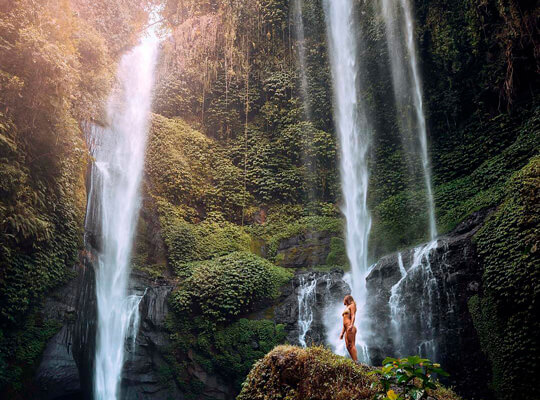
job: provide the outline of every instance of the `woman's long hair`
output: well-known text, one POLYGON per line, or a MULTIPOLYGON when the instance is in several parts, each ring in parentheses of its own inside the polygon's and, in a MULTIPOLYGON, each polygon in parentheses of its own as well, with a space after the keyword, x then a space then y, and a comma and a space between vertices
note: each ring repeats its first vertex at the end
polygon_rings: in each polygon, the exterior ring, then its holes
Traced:
POLYGON ((344 303, 347 305, 349 305, 353 303, 355 304, 355 301, 353 297, 351 296, 353 295, 346 295, 344 299, 344 303))

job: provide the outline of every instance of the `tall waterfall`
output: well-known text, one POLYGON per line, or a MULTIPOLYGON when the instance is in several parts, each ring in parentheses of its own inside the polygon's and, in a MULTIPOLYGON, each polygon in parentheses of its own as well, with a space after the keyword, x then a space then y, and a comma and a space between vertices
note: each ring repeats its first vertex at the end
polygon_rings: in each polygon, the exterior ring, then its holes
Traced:
MULTIPOLYGON (((364 338, 366 334, 363 330, 366 325, 361 322, 364 317, 366 292, 365 279, 368 269, 368 239, 371 226, 371 219, 367 204, 368 179, 369 175, 367 158, 371 134, 365 104, 358 95, 361 86, 357 79, 358 73, 357 47, 353 0, 324 0, 324 6, 334 94, 334 112, 336 127, 340 143, 340 167, 343 198, 343 210, 346 220, 346 247, 352 273, 352 291, 358 305, 357 324, 358 330, 357 341, 362 349, 359 353, 359 358, 368 361, 362 354, 367 354, 364 338)), ((337 338, 331 337, 335 349, 338 347, 337 338)))
POLYGON ((414 24, 410 0, 382 0, 379 4, 385 21, 387 44, 389 52, 395 98, 398 114, 399 125, 406 142, 414 142, 413 148, 407 150, 419 153, 422 166, 428 206, 429 220, 429 233, 432 241, 437 237, 437 233, 431 179, 431 173, 427 147, 427 139, 426 122, 424 113, 421 83, 414 34, 414 24), (411 102, 414 106, 414 113, 410 109, 411 102), (416 139, 411 138, 416 130, 416 139))
POLYGON ((143 168, 157 49, 157 40, 144 38, 139 45, 122 57, 117 73, 117 86, 109 100, 107 112, 110 123, 107 128, 93 127, 89 136, 91 150, 94 161, 91 172, 91 182, 86 221, 87 229, 99 233, 99 251, 96 262, 97 329, 94 382, 94 395, 96 399, 113 400, 118 398, 126 344, 126 338, 133 345, 138 328, 140 296, 128 295, 128 282, 130 274, 130 259, 140 204, 140 185, 143 168))

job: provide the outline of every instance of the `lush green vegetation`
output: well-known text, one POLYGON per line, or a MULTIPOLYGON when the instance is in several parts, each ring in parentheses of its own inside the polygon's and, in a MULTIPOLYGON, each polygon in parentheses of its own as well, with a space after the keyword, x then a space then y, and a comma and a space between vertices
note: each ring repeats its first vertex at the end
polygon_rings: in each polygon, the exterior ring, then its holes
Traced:
POLYGON ((172 293, 170 301, 173 311, 169 318, 167 326, 171 333, 172 347, 169 361, 172 377, 188 395, 196 397, 204 388, 197 377, 189 373, 191 363, 197 363, 206 373, 219 376, 224 382, 231 382, 232 391, 239 391, 241 383, 255 361, 262 357, 275 346, 283 342, 286 337, 282 325, 276 325, 272 320, 252 320, 238 317, 271 303, 280 293, 279 288, 293 277, 291 273, 253 254, 244 252, 237 252, 209 260, 184 264, 179 267, 179 276, 184 277, 176 290, 172 293))
POLYGON ((206 261, 181 266, 181 273, 189 275, 172 295, 171 303, 178 314, 201 314, 212 323, 225 322, 251 310, 259 302, 276 298, 280 293, 279 288, 292 278, 292 273, 267 261, 253 254, 237 252, 206 261))
MULTIPOLYGON (((337 356, 330 351, 321 347, 315 347, 304 349, 291 346, 279 346, 255 364, 243 385, 242 391, 238 397, 239 400, 287 398, 297 400, 314 398, 324 400, 374 399, 380 389, 384 387, 384 381, 377 378, 368 367, 354 363, 352 360, 337 356)), ((433 396, 440 400, 459 400, 458 396, 448 389, 438 387, 434 390, 428 389, 433 396)), ((392 400, 399 399, 395 397, 388 397, 392 400)))
POLYGON ((41 299, 56 286, 70 277, 70 269, 78 260, 78 252, 82 243, 82 228, 86 198, 84 177, 87 163, 87 152, 81 127, 83 123, 100 117, 104 100, 109 90, 117 54, 121 47, 132 42, 134 35, 133 28, 140 27, 145 15, 144 2, 128 1, 115 13, 103 18, 111 9, 108 1, 19 0, 0 3, 0 339, 0 391, 10 390, 10 398, 16 398, 24 386, 23 379, 31 379, 31 372, 47 340, 59 328, 57 324, 41 320, 37 313, 41 299))
MULTIPOLYGON (((168 326, 173 343, 169 368, 162 373, 196 397, 204 385, 187 370, 194 361, 207 373, 218 375, 237 389, 253 363, 284 339, 283 328, 271 321, 239 318, 270 304, 292 273, 275 266, 280 241, 313 231, 327 232, 331 238, 326 267, 346 265, 337 163, 338 145, 334 133, 324 17, 320 0, 304 0, 304 16, 308 97, 301 98, 295 34, 288 0, 141 0, 18 0, 0 2, 0 371, 0 391, 9 390, 11 397, 19 396, 47 340, 59 325, 41 318, 38 308, 43 297, 71 277, 70 267, 78 262, 86 198, 84 176, 88 160, 82 129, 87 122, 103 121, 102 106, 110 88, 116 61, 140 33, 150 4, 163 3, 163 22, 172 36, 162 44, 146 168, 145 191, 155 206, 166 253, 162 260, 151 260, 150 249, 138 244, 134 265, 154 277, 175 283, 168 326)), ((431 153, 438 229, 445 234, 474 211, 491 207, 494 211, 476 238, 485 271, 480 294, 469 303, 484 349, 493 364, 493 386, 501 400, 527 396, 527 383, 533 381, 530 354, 537 352, 538 232, 538 158, 540 122, 537 99, 538 93, 537 10, 534 3, 521 0, 414 0, 431 153)), ((363 96, 372 112, 375 135, 372 142, 369 204, 374 219, 369 252, 374 258, 427 239, 427 209, 420 169, 401 141, 395 114, 383 22, 374 15, 373 2, 358 2, 363 45, 360 56, 367 66, 363 96)), ((299 390, 327 390, 322 383, 338 372, 358 380, 360 386, 345 387, 342 397, 372 395, 365 372, 319 349, 304 351, 283 348, 256 365, 256 371, 267 371, 273 356, 296 367, 301 359, 315 362, 305 372, 315 385, 299 390)), ((247 381, 277 391, 272 380, 258 384, 256 372, 247 381)), ((301 392, 291 386, 287 388, 292 399, 301 392)))
POLYGON ((442 376, 449 376, 438 364, 432 362, 428 359, 424 359, 417 356, 408 356, 410 357, 398 358, 387 357, 383 362, 382 368, 371 371, 367 374, 378 376, 380 386, 378 391, 375 396, 375 400, 423 400, 433 396, 432 391, 437 390, 437 383, 435 379, 435 374, 442 376))
POLYGON ((540 223, 538 198, 540 183, 540 157, 535 157, 520 171, 514 174, 504 189, 504 202, 476 235, 478 250, 484 262, 484 290, 482 295, 472 298, 469 305, 483 346, 493 365, 493 384, 496 391, 502 399, 514 399, 526 393, 535 377, 536 361, 533 356, 539 352, 538 333, 540 326, 537 316, 540 310, 536 300, 540 288, 538 240, 540 223), (513 360, 511 368, 507 367, 509 358, 513 360))

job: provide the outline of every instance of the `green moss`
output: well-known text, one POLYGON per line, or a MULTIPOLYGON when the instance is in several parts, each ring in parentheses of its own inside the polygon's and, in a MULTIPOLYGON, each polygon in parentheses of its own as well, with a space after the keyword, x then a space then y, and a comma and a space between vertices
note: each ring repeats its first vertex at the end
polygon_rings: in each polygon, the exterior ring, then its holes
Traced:
POLYGON ((339 218, 327 216, 305 216, 291 221, 286 220, 273 220, 264 225, 253 226, 249 228, 250 233, 266 242, 266 254, 268 259, 274 259, 277 255, 278 248, 281 241, 310 231, 315 232, 327 232, 336 236, 342 236, 343 232, 343 220, 339 218))
POLYGON ((30 387, 26 385, 33 380, 35 369, 48 340, 59 331, 61 325, 58 321, 52 320, 47 320, 43 321, 38 313, 32 313, 25 321, 24 326, 17 330, 4 331, 0 329, 0 388, 3 394, 8 394, 14 398, 23 398, 30 387))
POLYGON ((470 306, 476 327, 479 333, 483 349, 490 359, 493 369, 493 385, 499 399, 507 400, 528 397, 533 387, 538 388, 535 371, 537 361, 534 357, 540 350, 538 335, 540 324, 537 317, 540 313, 537 297, 540 292, 540 257, 538 249, 538 237, 540 237, 540 213, 538 200, 540 187, 540 157, 535 157, 520 171, 512 176, 504 190, 505 200, 476 235, 477 248, 484 265, 483 281, 484 291, 480 297, 471 299, 470 306))
POLYGON ((156 198, 165 200, 176 207, 179 216, 191 222, 198 222, 212 212, 224 215, 228 220, 241 221, 243 205, 251 202, 251 195, 244 191, 242 170, 234 165, 226 154, 222 145, 193 129, 183 121, 178 119, 168 119, 158 115, 153 115, 147 156, 146 171, 152 183, 151 191, 156 198))
POLYGON ((174 357, 169 362, 175 367, 171 369, 174 377, 190 395, 197 395, 204 387, 198 388, 197 380, 190 376, 184 358, 188 348, 191 353, 191 359, 207 372, 218 376, 226 382, 231 383, 234 390, 239 391, 241 384, 256 361, 261 358, 274 347, 285 340, 285 334, 283 325, 276 325, 273 321, 241 319, 230 324, 209 330, 205 321, 197 318, 190 319, 179 316, 171 315, 168 321, 168 329, 172 332, 171 336, 173 343, 172 353, 174 357))
POLYGON ((337 237, 332 237, 330 240, 330 251, 328 255, 326 260, 326 264, 332 266, 348 266, 348 259, 346 251, 345 242, 343 238, 337 237))
MULTIPOLYGON (((290 346, 278 346, 262 359, 256 363, 243 385, 242 390, 237 399, 244 400, 259 399, 263 400, 280 399, 298 400, 305 399, 313 399, 328 400, 373 399, 376 392, 373 385, 377 384, 376 376, 369 376, 370 367, 353 363, 350 359, 336 355, 329 350, 321 347, 302 348, 290 346)), ((442 400, 459 400, 458 396, 448 389, 440 388, 432 392, 433 397, 442 400)))

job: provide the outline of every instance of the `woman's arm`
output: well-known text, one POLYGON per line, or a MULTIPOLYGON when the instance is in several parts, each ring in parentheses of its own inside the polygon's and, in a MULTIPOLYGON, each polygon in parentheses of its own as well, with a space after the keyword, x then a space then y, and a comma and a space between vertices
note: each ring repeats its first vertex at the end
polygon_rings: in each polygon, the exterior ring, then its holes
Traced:
POLYGON ((354 327, 356 312, 356 307, 355 305, 351 305, 349 308, 350 313, 351 317, 351 322, 348 328, 348 330, 352 330, 353 326, 354 327))
POLYGON ((340 335, 340 340, 342 340, 345 332, 345 326, 344 324, 340 335))

